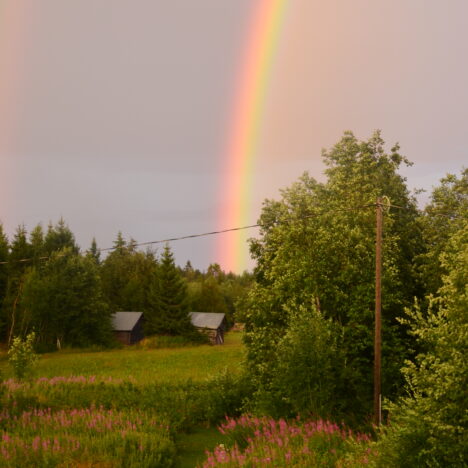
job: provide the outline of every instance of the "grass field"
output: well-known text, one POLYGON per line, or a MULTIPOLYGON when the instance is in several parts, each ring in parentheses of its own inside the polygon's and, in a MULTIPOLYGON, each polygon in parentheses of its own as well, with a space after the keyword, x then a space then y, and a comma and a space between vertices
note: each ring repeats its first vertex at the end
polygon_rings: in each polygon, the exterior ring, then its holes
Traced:
POLYGON ((5 431, 0 443, 0 467, 47 466, 174 466, 184 468, 194 467, 202 461, 206 450, 212 450, 224 437, 208 422, 219 420, 227 401, 219 400, 219 388, 209 381, 219 375, 231 377, 239 373, 243 356, 241 333, 228 333, 224 346, 207 345, 165 349, 147 350, 136 347, 105 351, 87 352, 68 350, 41 355, 32 378, 24 383, 15 381, 4 352, 0 357, 0 372, 5 382, 1 395, 3 407, 0 416, 0 430, 5 431))
MULTIPOLYGON (((74 376, 78 375, 125 380, 130 380, 138 384, 153 383, 180 383, 189 380, 196 382, 202 381, 215 375, 226 368, 232 373, 237 373, 240 369, 242 354, 241 333, 234 332, 226 335, 225 343, 221 346, 214 346, 206 345, 190 347, 146 350, 136 347, 128 347, 116 350, 93 352, 84 352, 77 350, 68 350, 41 355, 35 373, 36 377, 74 376)), ((2 353, 0 360, 0 371, 5 379, 13 376, 12 372, 8 365, 6 353, 2 353)))

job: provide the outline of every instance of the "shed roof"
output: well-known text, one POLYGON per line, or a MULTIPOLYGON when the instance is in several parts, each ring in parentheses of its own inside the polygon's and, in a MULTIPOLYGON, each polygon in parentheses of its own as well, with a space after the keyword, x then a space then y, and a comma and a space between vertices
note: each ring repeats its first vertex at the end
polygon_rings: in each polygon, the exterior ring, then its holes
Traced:
POLYGON ((125 312, 121 311, 113 314, 112 318, 112 322, 114 330, 119 331, 131 331, 135 326, 138 321, 143 314, 143 312, 125 312))
POLYGON ((196 312, 190 312, 189 315, 193 326, 200 328, 217 329, 222 323, 225 317, 224 313, 197 312, 196 312))

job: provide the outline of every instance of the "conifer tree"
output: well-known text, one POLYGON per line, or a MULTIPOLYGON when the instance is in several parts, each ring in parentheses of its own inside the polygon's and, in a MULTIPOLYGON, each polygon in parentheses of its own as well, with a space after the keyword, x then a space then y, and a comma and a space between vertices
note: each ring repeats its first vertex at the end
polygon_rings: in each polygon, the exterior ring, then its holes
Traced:
POLYGON ((41 257, 45 257, 46 255, 44 233, 43 229, 41 224, 38 224, 31 232, 29 237, 31 246, 32 258, 32 265, 39 266, 41 261, 46 259, 41 259, 41 257))
POLYGON ((102 281, 104 294, 109 305, 112 311, 141 311, 146 312, 148 308, 150 286, 157 264, 153 251, 148 251, 144 253, 136 250, 136 241, 132 240, 127 244, 120 231, 114 243, 114 249, 106 258, 102 263, 100 270, 102 281))
POLYGON ((193 330, 188 314, 188 306, 187 287, 185 282, 175 264, 173 255, 170 247, 166 245, 161 257, 157 276, 155 273, 153 283, 151 286, 151 302, 152 308, 148 312, 146 316, 147 322, 146 326, 148 334, 183 335, 189 333, 193 330))
POLYGON ((97 265, 100 265, 101 261, 100 259, 101 253, 97 246, 97 243, 95 238, 93 236, 92 242, 90 248, 87 252, 87 255, 94 260, 97 265))
POLYGON ((36 268, 30 269, 25 279, 22 297, 22 304, 29 312, 27 325, 37 331, 39 341, 45 347, 50 349, 56 346, 75 346, 80 347, 95 344, 107 344, 111 338, 110 310, 104 300, 97 266, 93 260, 88 257, 77 254, 69 247, 53 253, 49 261, 40 269, 36 268))
POLYGON ((45 237, 45 249, 49 255, 53 252, 60 250, 67 247, 72 249, 73 252, 78 253, 80 249, 76 243, 74 235, 70 229, 65 222, 63 218, 60 219, 55 226, 51 223, 49 224, 47 233, 45 237))

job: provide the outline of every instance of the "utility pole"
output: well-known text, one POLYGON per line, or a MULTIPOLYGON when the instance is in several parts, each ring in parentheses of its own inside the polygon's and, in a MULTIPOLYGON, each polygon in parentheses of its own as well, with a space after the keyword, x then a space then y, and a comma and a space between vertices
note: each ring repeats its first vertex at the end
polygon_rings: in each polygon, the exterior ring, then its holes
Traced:
POLYGON ((381 268, 382 246, 382 229, 383 225, 382 198, 378 197, 376 204, 376 251, 375 274, 375 325, 374 348, 374 421, 377 426, 381 424, 381 268))

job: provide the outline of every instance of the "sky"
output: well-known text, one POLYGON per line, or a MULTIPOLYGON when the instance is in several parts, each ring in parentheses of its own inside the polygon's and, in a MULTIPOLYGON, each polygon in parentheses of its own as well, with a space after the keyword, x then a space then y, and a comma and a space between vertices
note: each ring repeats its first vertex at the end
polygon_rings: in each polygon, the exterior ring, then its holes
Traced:
MULTIPOLYGON (((110 247, 118 232, 143 242, 236 227, 221 224, 219 213, 224 210, 225 164, 238 83, 248 50, 251 19, 260 0, 35 0, 0 0, 0 219, 10 238, 21 222, 30 230, 38 223, 55 222, 63 215, 83 249, 88 248, 94 236, 100 248, 110 247)), ((288 186, 306 170, 323 181, 321 151, 337 142, 345 130, 352 130, 359 139, 366 139, 378 128, 390 148, 396 141, 414 166, 403 171, 410 187, 428 190, 420 199, 423 205, 431 189, 447 172, 459 173, 468 160, 468 2, 464 0, 327 0, 288 0, 265 88, 265 95, 250 181, 249 225, 257 221, 264 198, 279 198, 279 189, 288 186)), ((214 236, 171 243, 178 264, 184 265, 187 260, 204 271, 211 262, 224 263, 214 236)), ((244 241, 238 254, 248 259, 248 245, 244 241)))

